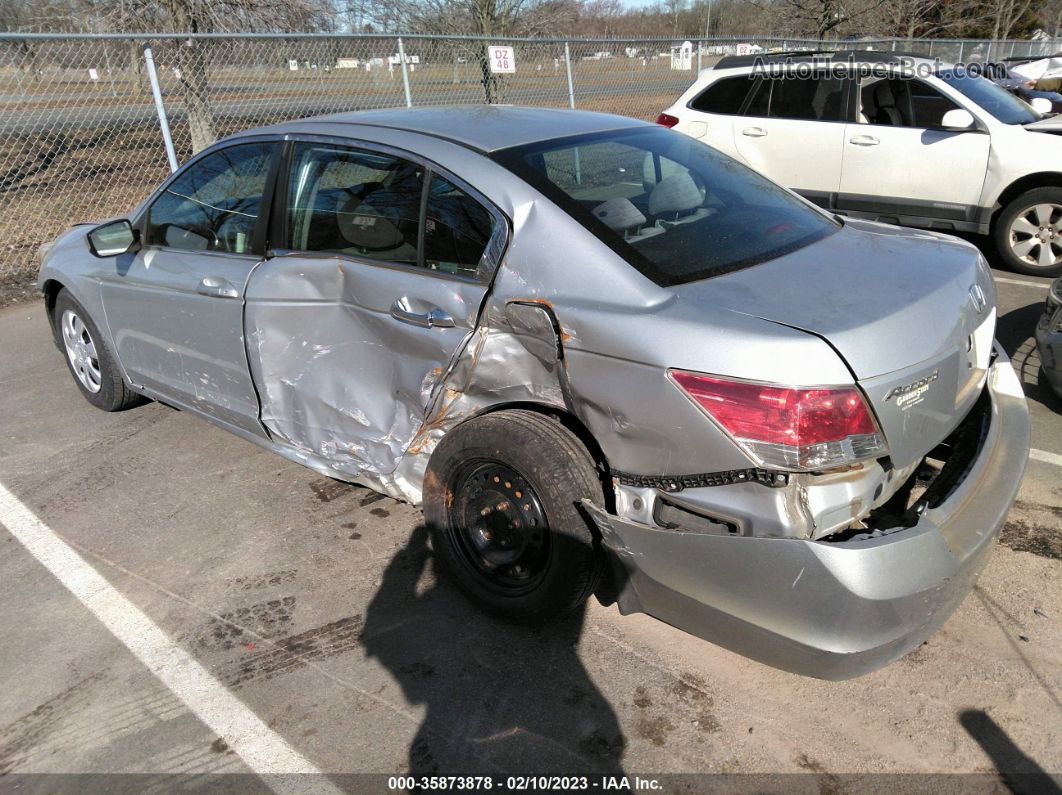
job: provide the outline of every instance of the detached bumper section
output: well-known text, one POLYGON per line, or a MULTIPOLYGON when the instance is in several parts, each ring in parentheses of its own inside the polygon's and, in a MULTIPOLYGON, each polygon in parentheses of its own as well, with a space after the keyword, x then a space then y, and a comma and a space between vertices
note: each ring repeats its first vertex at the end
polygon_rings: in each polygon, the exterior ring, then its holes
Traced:
POLYGON ((865 674, 896 660, 928 638, 947 619, 973 587, 1017 493, 1027 459, 1029 442, 1028 412, 1020 384, 1004 352, 997 347, 999 355, 990 372, 987 388, 991 399, 991 419, 981 450, 964 478, 941 505, 925 512, 916 525, 873 538, 838 542, 722 535, 665 529, 611 516, 595 506, 587 505, 602 533, 603 541, 621 563, 627 580, 619 585, 619 606, 624 613, 645 612, 685 631, 775 667, 818 678, 845 679, 865 674))

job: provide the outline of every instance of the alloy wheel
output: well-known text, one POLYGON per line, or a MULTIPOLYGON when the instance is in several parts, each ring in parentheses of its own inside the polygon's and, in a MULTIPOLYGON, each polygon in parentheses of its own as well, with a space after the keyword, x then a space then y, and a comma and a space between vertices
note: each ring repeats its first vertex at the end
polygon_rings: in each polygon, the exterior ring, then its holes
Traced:
POLYGON ((102 385, 102 377, 95 343, 85 323, 73 310, 68 309, 63 312, 61 320, 61 328, 65 349, 72 368, 81 385, 90 393, 98 393, 102 385))
POLYGON ((1040 203, 1029 207, 1017 215, 1011 224, 1009 237, 1011 250, 1015 257, 1030 266, 1038 268, 1051 268, 1062 262, 1062 205, 1050 203, 1040 203))

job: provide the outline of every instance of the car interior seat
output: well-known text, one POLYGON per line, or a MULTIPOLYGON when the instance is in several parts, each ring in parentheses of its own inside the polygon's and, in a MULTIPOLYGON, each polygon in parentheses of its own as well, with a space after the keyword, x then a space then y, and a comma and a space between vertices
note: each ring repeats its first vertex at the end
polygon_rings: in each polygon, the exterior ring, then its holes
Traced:
POLYGON ((401 230, 397 224, 359 196, 349 194, 338 198, 335 214, 336 223, 342 239, 359 252, 379 255, 387 252, 387 258, 402 261, 416 257, 416 247, 407 243, 401 230))
POLYGON ((591 211, 593 215, 614 231, 619 232, 628 241, 635 241, 661 233, 665 229, 654 226, 646 226, 648 219, 628 198, 618 197, 608 200, 594 207, 591 211))
POLYGON ((910 93, 907 85, 901 80, 880 80, 862 91, 863 113, 870 123, 895 126, 911 126, 913 119, 913 110, 910 93), (869 97, 871 102, 866 102, 869 97))
POLYGON ((648 207, 650 214, 656 221, 658 225, 664 228, 671 226, 693 222, 710 215, 712 211, 703 206, 704 196, 691 176, 685 172, 679 172, 666 177, 655 186, 650 194, 648 207))

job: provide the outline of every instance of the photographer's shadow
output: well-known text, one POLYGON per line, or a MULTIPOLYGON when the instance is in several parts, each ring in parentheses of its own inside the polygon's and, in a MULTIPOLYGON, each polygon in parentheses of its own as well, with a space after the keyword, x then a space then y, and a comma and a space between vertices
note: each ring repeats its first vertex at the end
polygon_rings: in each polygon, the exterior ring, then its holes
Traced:
POLYGON ((622 776, 620 760, 626 745, 615 712, 591 680, 576 651, 586 608, 541 627, 512 626, 482 614, 445 580, 434 577, 427 528, 420 526, 388 565, 380 587, 368 607, 361 641, 367 654, 383 664, 400 685, 410 704, 426 704, 427 714, 409 750, 410 775, 543 774, 566 775, 596 773, 622 776))

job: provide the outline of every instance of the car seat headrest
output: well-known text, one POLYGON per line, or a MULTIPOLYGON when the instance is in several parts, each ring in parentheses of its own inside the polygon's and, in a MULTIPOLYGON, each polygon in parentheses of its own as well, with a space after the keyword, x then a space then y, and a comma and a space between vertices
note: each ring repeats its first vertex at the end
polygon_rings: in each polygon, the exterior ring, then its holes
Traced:
POLYGON ((653 189, 649 197, 649 211, 653 216, 665 213, 673 213, 691 210, 701 205, 704 199, 694 180, 688 173, 683 172, 670 175, 661 180, 653 189))
POLYGON ((336 213, 337 224, 342 237, 353 246, 364 251, 381 251, 398 248, 404 241, 404 236, 392 220, 383 215, 375 208, 363 202, 358 197, 346 197, 338 202, 336 213))

